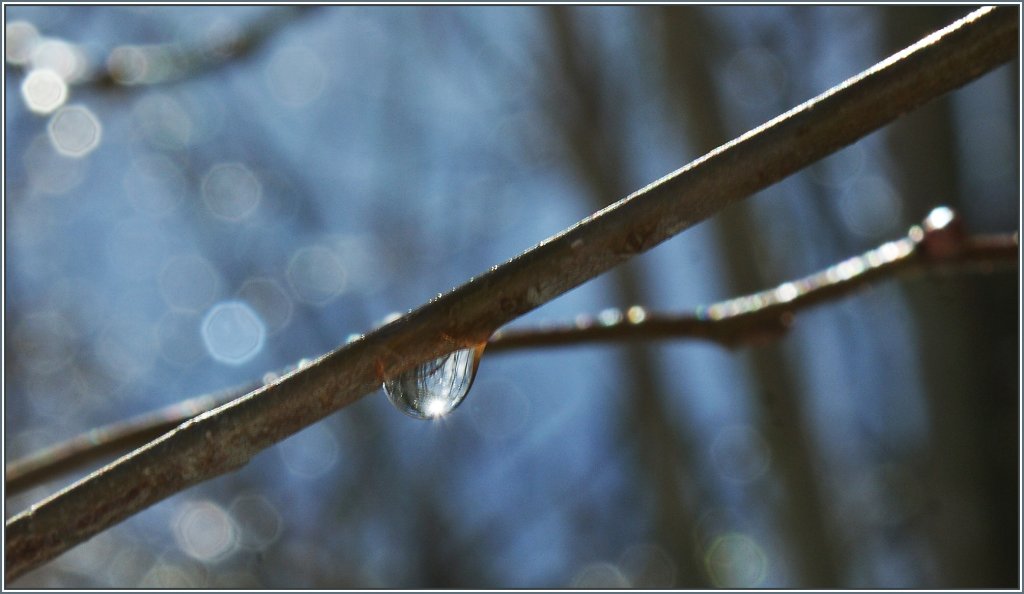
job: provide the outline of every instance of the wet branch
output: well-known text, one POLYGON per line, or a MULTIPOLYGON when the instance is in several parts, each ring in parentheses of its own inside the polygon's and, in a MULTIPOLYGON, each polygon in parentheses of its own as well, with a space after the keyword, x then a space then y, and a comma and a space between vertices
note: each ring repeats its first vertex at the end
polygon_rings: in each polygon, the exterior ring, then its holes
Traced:
POLYGON ((20 513, 6 523, 6 580, 14 579, 103 530, 188 487, 240 468, 259 452, 377 389, 383 380, 449 351, 486 342, 497 328, 720 211, 728 205, 766 187, 867 134, 929 100, 969 81, 1017 55, 1018 13, 1014 7, 982 8, 854 77, 727 144, 414 311, 326 355, 268 385, 192 419, 172 431, 20 513))
MULTIPOLYGON (((985 273, 1019 265, 1018 234, 964 236, 958 229, 958 219, 951 219, 945 227, 914 226, 908 237, 893 241, 809 276, 758 293, 698 308, 695 314, 657 314, 634 305, 624 313, 613 309, 595 318, 587 317, 561 325, 498 330, 488 341, 487 354, 518 350, 638 341, 698 339, 713 342, 726 347, 759 346, 784 335, 800 311, 847 296, 876 283, 915 273, 985 273), (942 241, 943 249, 928 248, 942 241)), ((199 414, 238 398, 264 385, 261 380, 189 399, 152 412, 91 430, 10 463, 6 468, 5 483, 8 496, 25 490, 108 457, 139 447, 199 414)))
POLYGON ((817 273, 761 292, 698 308, 695 314, 655 314, 635 306, 623 313, 612 310, 596 319, 588 318, 568 324, 537 329, 530 328, 502 330, 496 333, 488 347, 488 352, 636 340, 685 339, 705 340, 732 348, 748 345, 759 346, 783 335, 792 324, 797 313, 818 304, 839 299, 881 281, 912 273, 935 272, 990 272, 999 267, 1017 266, 1020 260, 1017 234, 976 236, 959 238, 955 251, 936 253, 925 248, 939 231, 922 232, 923 239, 909 237, 886 243, 875 249, 837 264, 817 273))

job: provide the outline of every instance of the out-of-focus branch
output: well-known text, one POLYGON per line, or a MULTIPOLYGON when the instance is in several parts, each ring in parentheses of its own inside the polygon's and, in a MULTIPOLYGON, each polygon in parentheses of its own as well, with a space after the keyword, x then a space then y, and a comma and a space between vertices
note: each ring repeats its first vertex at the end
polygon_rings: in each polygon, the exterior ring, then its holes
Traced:
POLYGON ((203 42, 146 44, 123 44, 111 49, 106 55, 103 66, 66 82, 77 86, 92 86, 99 89, 123 89, 169 83, 197 76, 250 56, 269 41, 278 32, 288 25, 311 12, 316 6, 289 6, 269 9, 254 20, 234 28, 225 28, 218 38, 203 42))
POLYGON ((92 429, 76 436, 8 463, 5 470, 5 493, 8 497, 63 475, 142 446, 176 427, 185 421, 255 390, 262 383, 251 383, 185 400, 145 414, 92 429))
POLYGON ((393 322, 256 391, 199 416, 10 519, 6 524, 6 579, 13 579, 141 510, 192 485, 240 468, 259 452, 377 389, 382 381, 446 353, 485 342, 497 328, 703 220, 731 204, 779 180, 867 134, 926 101, 963 84, 1017 55, 1018 13, 1014 7, 982 8, 823 94, 753 130, 482 275, 393 322))
POLYGON ((222 39, 215 39, 206 44, 198 45, 179 43, 139 46, 135 45, 123 45, 113 49, 108 56, 105 71, 101 72, 93 82, 99 87, 152 85, 172 82, 196 76, 250 56, 258 50, 280 30, 311 12, 314 7, 305 5, 279 8, 270 10, 238 31, 227 30, 222 39))
MULTIPOLYGON (((814 274, 761 292, 697 308, 697 314, 659 314, 635 305, 624 312, 611 309, 595 317, 580 317, 575 322, 549 326, 498 330, 488 342, 487 354, 519 350, 631 341, 675 340, 693 339, 711 341, 730 348, 761 345, 784 334, 802 310, 849 295, 876 283, 915 273, 984 273, 1019 265, 1018 234, 965 236, 959 229, 959 222, 946 207, 934 210, 923 226, 913 226, 908 237, 890 242, 814 274)), ((7 495, 14 494, 104 458, 139 447, 196 416, 253 391, 266 382, 259 381, 195 397, 131 419, 96 428, 8 464, 5 477, 7 495)))

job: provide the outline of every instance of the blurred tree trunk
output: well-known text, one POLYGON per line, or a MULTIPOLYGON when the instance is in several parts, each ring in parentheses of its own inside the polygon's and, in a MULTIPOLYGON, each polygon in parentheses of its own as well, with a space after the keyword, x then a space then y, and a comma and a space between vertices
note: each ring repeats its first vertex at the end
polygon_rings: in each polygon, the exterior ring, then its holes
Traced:
MULTIPOLYGON (((839 557, 816 473, 813 437, 807 429, 802 394, 780 343, 746 352, 760 405, 760 426, 771 449, 776 471, 784 487, 778 509, 794 562, 800 587, 841 587, 839 557)), ((716 81, 710 69, 711 57, 723 51, 702 9, 660 8, 665 40, 665 69, 668 74, 668 95, 680 114, 679 121, 685 122, 688 137, 699 153, 703 154, 731 139, 721 108, 723 98, 716 90, 716 81)), ((765 287, 780 279, 767 279, 758 263, 762 256, 756 249, 759 230, 748 203, 742 202, 727 209, 712 220, 718 240, 716 255, 723 260, 729 294, 737 294, 765 287)))
MULTIPOLYGON (((651 485, 654 493, 656 540, 667 548, 677 567, 676 587, 708 587, 707 575, 694 545, 696 496, 699 486, 692 464, 695 449, 688 439, 677 432, 672 421, 674 415, 666 406, 667 393, 663 384, 663 375, 653 346, 630 344, 623 347, 624 384, 630 387, 629 393, 622 396, 628 414, 623 426, 625 440, 634 444, 637 458, 636 469, 642 473, 641 484, 651 485), (680 485, 691 485, 691 494, 684 493, 680 485)), ((631 189, 622 170, 628 160, 622 152, 627 141, 606 123, 615 115, 608 97, 602 93, 601 70, 587 64, 600 64, 587 53, 586 42, 572 9, 550 8, 548 15, 555 51, 569 96, 560 104, 566 111, 551 114, 552 121, 561 122, 569 153, 592 202, 591 207, 595 211, 628 194, 631 189)), ((634 261, 611 270, 618 304, 623 307, 644 303, 646 294, 640 270, 634 261)))
MULTIPOLYGON (((926 521, 940 574, 936 586, 945 588, 1012 587, 1017 584, 1018 553, 1018 449, 1017 354, 1011 346, 1017 341, 1012 312, 1019 311, 1016 287, 1004 277, 940 280, 930 284, 908 287, 907 296, 917 329, 921 372, 929 406, 930 447, 925 464, 922 488, 930 499, 926 521)), ((887 139, 907 215, 918 218, 939 204, 955 205, 971 196, 961 196, 951 101, 942 97, 891 126, 887 139)), ((885 15, 886 48, 899 48, 967 13, 964 7, 886 8, 885 15)))

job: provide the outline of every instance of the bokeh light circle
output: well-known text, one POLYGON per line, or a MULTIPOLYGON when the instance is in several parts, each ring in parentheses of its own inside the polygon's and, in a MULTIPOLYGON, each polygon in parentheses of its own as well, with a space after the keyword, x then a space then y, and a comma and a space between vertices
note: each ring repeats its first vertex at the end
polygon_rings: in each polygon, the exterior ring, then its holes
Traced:
POLYGON ((714 586, 729 588, 757 588, 765 579, 768 567, 767 557, 761 547, 747 535, 733 532, 720 535, 712 543, 708 550, 705 561, 708 573, 714 586))
POLYGON ((293 310, 293 303, 284 288, 274 279, 263 277, 253 277, 246 280, 238 291, 238 297, 251 305, 259 314, 265 322, 269 335, 279 331, 287 326, 291 318, 293 310))
POLYGON ((207 501, 198 501, 186 503, 173 520, 174 537, 179 547, 188 555, 200 561, 207 562, 218 561, 226 557, 237 548, 237 540, 235 526, 230 516, 217 504, 207 501))
POLYGON ((234 520, 238 531, 238 539, 241 547, 252 550, 264 550, 279 538, 282 531, 282 519, 275 506, 268 501, 265 497, 257 493, 248 493, 237 496, 228 508, 234 520))
POLYGON ((32 51, 39 40, 39 33, 35 26, 25 20, 15 20, 7 23, 5 27, 5 57, 8 64, 21 65, 27 64, 31 57, 32 51))
POLYGON ((159 276, 159 285, 161 294, 167 304, 173 308, 188 311, 201 311, 210 305, 216 298, 221 283, 218 273, 207 259, 197 254, 183 254, 169 258, 164 264, 159 276))
POLYGON ((22 83, 20 89, 22 97, 30 111, 40 114, 49 114, 64 104, 68 95, 67 85, 63 78, 50 69, 41 68, 31 70, 22 83))
POLYGON ((211 213, 220 218, 230 221, 239 221, 252 213, 259 204, 262 193, 261 183, 250 169, 241 163, 222 163, 212 167, 203 179, 201 189, 203 199, 211 213))
POLYGON ((331 301, 345 290, 347 278, 347 272, 341 260, 333 250, 317 245, 297 250, 290 260, 287 270, 287 278, 299 300, 312 305, 323 305, 331 301))
POLYGON ((238 301, 226 301, 212 307, 201 323, 201 332, 207 351, 215 360, 232 365, 239 365, 252 359, 262 350, 266 332, 264 324, 257 314, 248 304, 238 301))
POLYGON ((50 140, 56 150, 61 154, 72 157, 84 157, 97 148, 100 144, 102 133, 102 127, 98 119, 92 111, 86 107, 79 105, 72 105, 61 108, 52 116, 47 129, 50 140))
POLYGON ((626 588, 632 587, 629 580, 617 565, 607 562, 598 562, 589 564, 581 569, 575 576, 572 583, 572 588, 589 589, 626 588))

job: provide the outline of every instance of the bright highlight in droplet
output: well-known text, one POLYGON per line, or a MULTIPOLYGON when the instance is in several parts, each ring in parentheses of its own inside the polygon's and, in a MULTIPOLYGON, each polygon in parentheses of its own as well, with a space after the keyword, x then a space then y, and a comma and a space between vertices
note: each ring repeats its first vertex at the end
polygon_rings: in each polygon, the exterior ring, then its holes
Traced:
POLYGON ((434 417, 440 417, 448 412, 448 407, 446 401, 441 398, 434 398, 429 400, 424 408, 427 416, 434 417))
POLYGON ((391 403, 405 414, 418 419, 436 419, 448 414, 463 401, 473 382, 483 349, 483 345, 478 347, 458 350, 418 366, 394 378, 384 382, 383 387, 391 403))
POLYGON ((238 301, 230 301, 217 304, 207 313, 201 324, 201 332, 207 351, 215 360, 232 365, 239 365, 248 361, 258 354, 263 347, 266 331, 263 323, 255 312, 248 304, 238 301))
POLYGON ((84 157, 99 146, 102 130, 100 122, 90 109, 80 105, 72 105, 61 108, 52 116, 47 129, 50 140, 54 147, 59 153, 71 157, 84 157))
POLYGON ((64 104, 67 98, 67 86, 63 78, 51 70, 47 69, 32 69, 21 84, 21 94, 29 110, 39 114, 49 114, 64 104))

